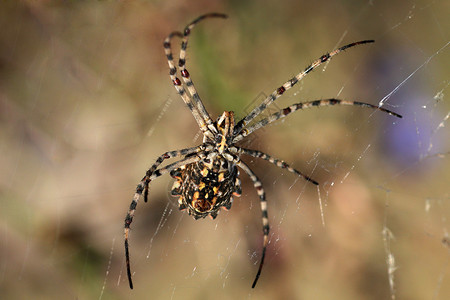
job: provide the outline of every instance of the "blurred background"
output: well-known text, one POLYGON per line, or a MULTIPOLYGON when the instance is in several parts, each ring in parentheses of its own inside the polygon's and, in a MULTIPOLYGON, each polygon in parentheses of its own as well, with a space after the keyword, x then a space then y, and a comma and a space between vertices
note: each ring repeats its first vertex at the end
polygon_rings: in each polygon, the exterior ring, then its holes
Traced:
POLYGON ((407 299, 450 299, 449 186, 450 179, 449 148, 449 1, 204 1, 7 1, 0 3, 0 291, 2 299, 407 299), (258 197, 249 178, 242 174, 243 192, 230 211, 222 211, 216 219, 195 220, 177 209, 176 199, 170 197, 171 177, 166 175, 151 183, 148 203, 139 202, 130 237, 131 263, 135 288, 131 291, 127 283, 123 245, 123 222, 137 183, 151 164, 162 152, 198 145, 201 141, 196 123, 171 84, 162 42, 171 31, 180 30, 197 16, 212 11, 227 13, 229 19, 207 19, 192 31, 186 64, 208 111, 215 118, 225 110, 233 110, 240 119, 271 92, 323 54, 356 40, 375 39, 377 43, 349 49, 314 71, 270 107, 264 116, 297 102, 330 98, 365 101, 403 114, 403 119, 359 107, 339 107, 304 110, 254 133, 240 145, 273 154, 320 182, 320 189, 265 161, 243 158, 259 176, 267 192, 271 228, 270 242, 262 275, 255 290, 250 288, 258 267, 262 245, 261 215, 258 197))

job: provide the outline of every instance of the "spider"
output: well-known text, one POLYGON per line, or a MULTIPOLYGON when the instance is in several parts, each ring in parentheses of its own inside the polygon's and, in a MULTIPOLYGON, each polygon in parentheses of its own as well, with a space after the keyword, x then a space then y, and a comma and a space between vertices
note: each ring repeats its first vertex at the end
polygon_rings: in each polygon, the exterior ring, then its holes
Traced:
POLYGON ((285 162, 260 151, 243 148, 236 144, 255 131, 298 110, 321 106, 348 105, 365 107, 384 112, 396 117, 403 118, 399 114, 377 106, 362 102, 334 99, 334 98, 297 103, 283 109, 259 121, 254 121, 268 106, 312 71, 339 53, 349 48, 359 45, 373 43, 375 40, 366 40, 350 43, 320 57, 302 71, 272 92, 263 102, 242 119, 236 123, 233 111, 226 111, 214 122, 205 108, 186 68, 186 50, 191 30, 201 21, 207 18, 227 18, 227 15, 219 13, 208 13, 197 18, 185 27, 184 32, 174 31, 164 40, 163 46, 169 67, 169 74, 175 88, 193 115, 203 135, 203 143, 198 146, 184 149, 166 152, 159 156, 138 184, 125 219, 124 232, 125 253, 128 279, 130 288, 133 289, 128 241, 130 227, 139 200, 143 194, 144 202, 148 200, 149 182, 168 172, 175 180, 171 192, 173 196, 178 196, 179 210, 185 210, 196 219, 208 216, 215 220, 221 208, 230 209, 233 201, 233 196, 241 196, 241 185, 238 168, 244 171, 250 178, 259 197, 262 214, 263 234, 263 244, 261 257, 258 270, 252 285, 253 289, 256 285, 262 270, 268 243, 269 226, 266 196, 261 182, 249 166, 239 158, 243 155, 263 159, 298 176, 318 186, 318 182, 290 166, 285 162), (181 47, 179 55, 178 65, 183 82, 176 76, 177 72, 172 53, 171 40, 175 37, 181 38, 181 47), (167 159, 181 157, 179 160, 160 168, 161 163, 167 159))

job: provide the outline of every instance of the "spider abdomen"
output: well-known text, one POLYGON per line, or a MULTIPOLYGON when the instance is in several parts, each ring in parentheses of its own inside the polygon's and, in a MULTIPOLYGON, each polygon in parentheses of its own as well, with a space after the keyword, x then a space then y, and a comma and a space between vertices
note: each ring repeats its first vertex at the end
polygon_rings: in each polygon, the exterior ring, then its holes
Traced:
POLYGON ((172 171, 171 176, 176 179, 172 188, 172 195, 179 197, 179 210, 187 209, 189 214, 196 219, 205 217, 208 215, 214 219, 222 206, 226 209, 230 209, 233 200, 231 196, 240 196, 241 192, 240 182, 236 165, 229 162, 219 154, 212 159, 207 159, 181 167, 172 171))

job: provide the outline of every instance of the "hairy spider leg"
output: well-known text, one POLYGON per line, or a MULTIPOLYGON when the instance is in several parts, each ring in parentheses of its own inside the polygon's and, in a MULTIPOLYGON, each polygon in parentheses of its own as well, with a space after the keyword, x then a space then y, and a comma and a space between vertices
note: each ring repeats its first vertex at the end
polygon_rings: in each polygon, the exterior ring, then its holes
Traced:
MULTIPOLYGON (((131 203, 125 219, 124 229, 126 265, 127 267, 127 274, 130 288, 133 289, 133 285, 131 276, 130 261, 128 242, 129 231, 138 202, 144 190, 148 191, 148 185, 150 181, 172 170, 184 165, 196 162, 205 157, 202 154, 203 147, 201 146, 174 151, 166 152, 158 157, 156 161, 149 169, 136 188, 136 190, 131 203), (167 159, 184 155, 192 154, 197 152, 197 155, 188 157, 159 169, 156 168, 166 159, 167 159)), ((146 193, 145 197, 147 197, 146 193)))
POLYGON ((227 18, 227 15, 219 13, 209 13, 199 17, 186 26, 184 30, 181 45, 179 61, 178 65, 180 69, 181 75, 188 90, 200 114, 205 121, 207 125, 211 132, 216 133, 216 129, 204 105, 203 104, 199 95, 190 76, 190 74, 186 68, 186 52, 189 36, 192 30, 196 24, 203 20, 207 18, 227 18))
POLYGON ((292 113, 298 110, 308 109, 308 108, 324 106, 344 105, 355 106, 359 106, 373 109, 381 111, 393 116, 400 118, 402 118, 402 116, 396 113, 378 106, 362 102, 342 100, 331 98, 332 99, 327 99, 310 101, 294 104, 279 111, 273 114, 268 117, 263 119, 258 122, 247 128, 242 129, 240 134, 238 134, 233 140, 233 144, 241 140, 253 132, 269 124, 287 116, 292 113))
POLYGON ((260 151, 242 148, 237 148, 239 149, 239 153, 248 155, 256 158, 260 158, 264 160, 268 161, 273 164, 280 168, 286 169, 290 172, 295 174, 312 183, 316 185, 319 185, 319 183, 313 179, 309 177, 297 170, 289 166, 285 161, 281 160, 280 160, 260 151))
MULTIPOLYGON (((154 174, 160 172, 160 170, 157 170, 158 166, 166 159, 168 159, 176 157, 188 155, 203 150, 203 145, 200 145, 195 147, 172 151, 166 152, 159 156, 153 165, 148 169, 146 173, 146 177, 150 178, 149 177, 154 174)), ((150 180, 145 184, 144 191, 144 202, 148 202, 148 188, 150 180)))
POLYGON ((263 245, 262 254, 259 267, 256 276, 252 285, 252 288, 254 288, 260 276, 264 262, 266 250, 268 243, 268 236, 270 228, 269 225, 267 206, 267 201, 265 196, 265 192, 261 182, 251 169, 244 163, 244 162, 240 161, 236 163, 251 179, 255 188, 260 199, 260 204, 262 213, 263 235, 263 245))
POLYGON ((301 72, 286 82, 278 88, 270 95, 258 106, 252 110, 249 114, 237 123, 234 131, 235 135, 239 134, 243 128, 262 112, 286 91, 293 87, 296 83, 303 79, 307 74, 315 69, 322 64, 329 60, 334 56, 347 49, 358 45, 370 43, 374 43, 374 40, 364 40, 345 45, 329 53, 323 55, 306 68, 301 72))
POLYGON ((174 31, 166 38, 163 44, 165 52, 169 67, 169 75, 175 88, 191 112, 195 119, 200 129, 204 135, 213 140, 214 134, 207 128, 206 122, 204 118, 190 97, 187 93, 180 80, 176 75, 177 71, 173 60, 173 56, 171 46, 171 39, 175 36, 180 37, 184 37, 182 33, 178 31, 174 31))

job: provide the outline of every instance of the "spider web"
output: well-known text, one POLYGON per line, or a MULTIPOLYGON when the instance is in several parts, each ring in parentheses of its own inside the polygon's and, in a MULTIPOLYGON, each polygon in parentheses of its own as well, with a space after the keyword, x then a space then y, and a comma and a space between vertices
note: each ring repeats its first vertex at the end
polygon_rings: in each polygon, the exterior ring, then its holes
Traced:
POLYGON ((285 0, 271 3, 224 1, 113 3, 8 2, 0 4, 0 137, 1 163, 0 292, 3 299, 52 298, 109 299, 138 298, 167 299, 410 299, 446 299, 450 298, 449 167, 449 6, 445 1, 414 1, 318 2, 285 0), (208 110, 214 118, 226 110, 232 110, 240 119, 277 87, 326 52, 356 40, 375 39, 377 43, 351 48, 314 71, 270 106, 261 118, 292 104, 305 101, 332 98, 361 101, 379 105, 403 115, 402 119, 359 107, 324 107, 295 113, 250 135, 241 145, 279 157, 321 183, 319 188, 265 161, 243 158, 263 182, 267 195, 271 231, 265 265, 256 289, 250 289, 261 257, 262 238, 260 202, 250 180, 241 172, 243 194, 234 200, 231 211, 221 211, 216 220, 195 220, 177 209, 176 199, 170 196, 171 179, 166 175, 151 183, 149 203, 139 202, 130 237, 131 263, 135 290, 128 289, 123 248, 123 221, 136 184, 153 161, 165 151, 190 147, 202 142, 195 122, 171 85, 161 41, 172 30, 179 30, 194 18, 210 10, 228 13, 228 20, 206 20, 195 28, 188 48, 187 67, 208 110))

